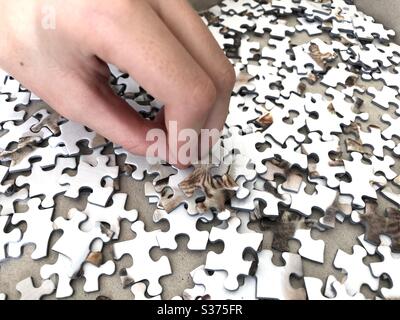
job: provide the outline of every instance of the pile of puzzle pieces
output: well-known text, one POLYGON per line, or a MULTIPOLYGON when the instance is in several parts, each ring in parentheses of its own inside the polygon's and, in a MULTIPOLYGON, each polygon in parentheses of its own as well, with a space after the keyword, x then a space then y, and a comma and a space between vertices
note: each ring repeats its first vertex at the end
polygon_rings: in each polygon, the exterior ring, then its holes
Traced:
MULTIPOLYGON (((84 292, 101 292, 98 278, 120 273, 121 290, 130 289, 135 299, 161 299, 165 290, 159 279, 174 274, 167 253, 178 249, 176 235, 187 235, 187 249, 204 254, 204 262, 190 273, 193 284, 173 299, 366 299, 365 287, 372 299, 397 299, 400 294, 400 47, 389 40, 395 34, 345 0, 225 0, 202 15, 202 19, 236 68, 237 78, 223 135, 217 146, 226 157, 220 164, 178 170, 167 164, 150 165, 144 158, 131 154, 81 125, 58 115, 6 73, 0 70, 0 279, 8 276, 1 268, 23 255, 24 246, 34 244, 31 259, 41 261, 49 256, 49 251, 58 257, 53 264, 45 264, 40 268, 41 284, 29 277, 15 285, 21 299, 38 299, 55 293, 55 298, 66 298, 74 295, 72 281, 85 277, 84 292), (149 231, 138 211, 126 209, 127 196, 119 182, 121 176, 128 176, 133 183, 145 180, 145 194, 149 203, 157 207, 153 212, 153 222, 168 221, 169 229, 149 231), (320 239, 345 224, 364 233, 354 238, 351 253, 338 248, 331 262, 327 260, 326 248, 346 236, 331 237, 329 241, 320 239), (57 209, 59 197, 77 199, 85 190, 89 191, 86 207, 59 213, 57 209), (305 274, 303 266, 310 263, 317 265, 331 264, 342 276, 305 274), (129 240, 121 237, 121 220, 130 221, 132 234, 129 240), (132 256, 132 266, 118 270, 117 263, 124 256, 132 256), (112 246, 113 257, 104 262, 102 253, 105 246, 112 246), (220 252, 209 250, 209 245, 218 242, 225 244, 220 252), (149 253, 154 248, 159 248, 163 254, 157 261, 149 253), (289 244, 293 239, 300 245, 294 251, 289 244), (58 229, 63 233, 54 241, 50 241, 58 229)), ((153 99, 129 76, 110 65, 112 87, 138 112, 150 120, 162 107, 162 103, 153 99)), ((0 281, 0 299, 5 299, 10 292, 5 292, 0 281)))

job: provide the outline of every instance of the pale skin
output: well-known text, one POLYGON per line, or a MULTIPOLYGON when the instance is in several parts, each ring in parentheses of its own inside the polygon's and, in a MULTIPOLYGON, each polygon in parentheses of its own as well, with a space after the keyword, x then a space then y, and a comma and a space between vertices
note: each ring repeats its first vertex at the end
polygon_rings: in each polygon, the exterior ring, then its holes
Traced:
POLYGON ((193 128, 199 133, 201 129, 222 129, 227 115, 230 96, 235 80, 235 74, 232 66, 198 15, 185 0, 26 0, 0 0, 0 67, 11 74, 27 88, 34 92, 63 116, 83 124, 135 154, 144 155, 149 144, 146 140, 146 133, 154 127, 166 130, 168 121, 175 120, 179 129, 193 128), (119 97, 115 95, 108 84, 109 74, 106 62, 113 64, 132 75, 138 83, 154 97, 166 104, 164 110, 154 122, 144 120, 119 97), (56 29, 43 28, 43 8, 52 8, 56 14, 56 29))

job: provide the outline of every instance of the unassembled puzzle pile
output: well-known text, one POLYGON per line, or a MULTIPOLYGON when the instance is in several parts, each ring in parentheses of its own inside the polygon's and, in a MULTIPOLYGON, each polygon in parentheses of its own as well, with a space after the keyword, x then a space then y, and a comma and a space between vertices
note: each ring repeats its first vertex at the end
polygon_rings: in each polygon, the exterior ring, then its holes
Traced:
MULTIPOLYGON (((176 273, 170 261, 171 251, 194 252, 203 258, 187 275, 193 285, 167 298, 182 299, 394 299, 400 298, 400 47, 390 41, 394 33, 361 12, 348 0, 277 0, 267 1, 245 0, 224 0, 221 4, 202 14, 202 18, 235 66, 237 78, 222 139, 216 147, 223 151, 230 164, 199 166, 180 171, 166 164, 149 165, 144 158, 133 155, 82 126, 59 116, 10 76, 0 70, 0 119, 2 129, 0 139, 0 285, 1 299, 16 297, 21 299, 66 298, 78 293, 73 284, 84 278, 83 292, 97 292, 100 299, 117 298, 102 295, 107 277, 119 279, 113 286, 129 292, 132 299, 162 299, 169 288, 164 280, 176 273), (123 178, 131 184, 142 183, 151 211, 141 212, 135 207, 126 210, 128 196, 123 178), (8 278, 18 270, 18 258, 37 261, 39 270, 32 270, 11 288, 8 278), (59 202, 77 199, 85 195, 84 204, 60 211, 59 202), (154 225, 167 222, 167 228, 149 228, 148 216, 152 216, 154 225), (183 248, 177 244, 176 235, 185 235, 189 239, 183 248), (33 244, 35 248, 27 258, 23 248, 33 244), (118 263, 128 256, 132 260, 123 267, 118 263), (131 229, 125 238, 122 231, 124 223, 131 229), (158 249, 157 259, 151 252, 158 249), (111 256, 105 253, 111 248, 111 256)), ((127 75, 110 65, 113 87, 128 103, 145 117, 151 119, 162 106, 127 75)), ((173 282, 178 286, 183 276, 173 282)))

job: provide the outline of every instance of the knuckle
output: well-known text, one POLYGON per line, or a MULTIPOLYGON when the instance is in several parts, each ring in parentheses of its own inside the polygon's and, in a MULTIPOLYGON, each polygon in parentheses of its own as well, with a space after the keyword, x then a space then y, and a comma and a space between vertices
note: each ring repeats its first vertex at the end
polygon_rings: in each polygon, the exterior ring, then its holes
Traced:
POLYGON ((222 91, 225 92, 231 92, 235 84, 236 80, 236 76, 235 71, 232 65, 229 62, 221 68, 219 80, 219 85, 222 91))
POLYGON ((215 103, 217 95, 217 88, 209 77, 204 77, 204 79, 200 79, 195 85, 192 93, 191 100, 196 104, 203 108, 211 108, 214 103, 215 103))

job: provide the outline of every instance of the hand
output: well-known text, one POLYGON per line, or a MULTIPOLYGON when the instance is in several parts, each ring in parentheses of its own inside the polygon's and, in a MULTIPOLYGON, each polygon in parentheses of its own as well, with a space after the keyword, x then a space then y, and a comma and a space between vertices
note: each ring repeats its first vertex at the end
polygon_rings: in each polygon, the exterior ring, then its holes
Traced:
POLYGON ((146 134, 150 129, 161 128, 168 133, 168 146, 173 143, 167 127, 170 121, 176 121, 178 131, 189 128, 199 133, 201 129, 222 129, 227 115, 231 92, 235 79, 234 71, 229 61, 197 14, 185 0, 95 0, 20 0, 16 1, 0 0, 0 29, 2 33, 0 40, 0 67, 7 71, 66 118, 79 122, 135 154, 145 155, 150 142, 146 142, 146 134), (109 74, 107 63, 113 64, 132 75, 139 84, 153 96, 166 105, 158 121, 144 120, 119 97, 114 94, 108 84, 109 74), (52 13, 54 17, 45 16, 52 13))

